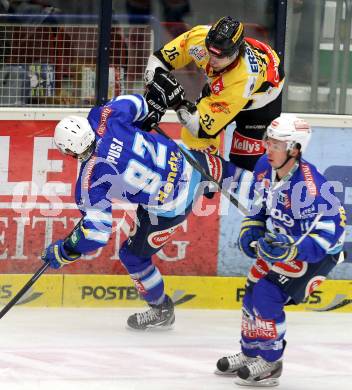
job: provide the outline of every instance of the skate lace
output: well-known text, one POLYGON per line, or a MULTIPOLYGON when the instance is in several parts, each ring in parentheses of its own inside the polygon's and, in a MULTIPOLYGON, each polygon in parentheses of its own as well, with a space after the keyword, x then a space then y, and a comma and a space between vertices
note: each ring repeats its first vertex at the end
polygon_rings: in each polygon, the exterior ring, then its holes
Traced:
POLYGON ((233 355, 227 356, 227 357, 229 364, 229 369, 246 364, 249 359, 242 353, 238 353, 233 355))
POLYGON ((249 370, 251 375, 254 377, 256 377, 263 374, 264 373, 268 370, 271 370, 272 366, 273 363, 267 362, 263 359, 259 359, 252 362, 247 363, 247 366, 249 370))
POLYGON ((138 313, 137 314, 137 321, 139 325, 152 322, 154 320, 158 318, 158 310, 152 308, 144 312, 138 313))

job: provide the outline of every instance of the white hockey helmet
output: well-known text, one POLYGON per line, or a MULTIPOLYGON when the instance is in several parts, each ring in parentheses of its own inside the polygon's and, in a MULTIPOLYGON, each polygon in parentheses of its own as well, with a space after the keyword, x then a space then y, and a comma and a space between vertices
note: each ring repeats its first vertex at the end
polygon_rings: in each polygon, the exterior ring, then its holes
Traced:
POLYGON ((71 115, 64 118, 55 126, 54 141, 58 149, 63 153, 72 155, 82 160, 86 159, 88 157, 87 153, 91 148, 95 140, 95 134, 87 119, 83 117, 71 115))
POLYGON ((300 152, 304 152, 308 146, 311 136, 311 126, 304 120, 299 118, 293 114, 282 114, 281 116, 273 120, 268 127, 265 135, 266 137, 281 141, 285 141, 287 145, 287 150, 289 151, 296 147, 298 143, 299 145, 300 152))

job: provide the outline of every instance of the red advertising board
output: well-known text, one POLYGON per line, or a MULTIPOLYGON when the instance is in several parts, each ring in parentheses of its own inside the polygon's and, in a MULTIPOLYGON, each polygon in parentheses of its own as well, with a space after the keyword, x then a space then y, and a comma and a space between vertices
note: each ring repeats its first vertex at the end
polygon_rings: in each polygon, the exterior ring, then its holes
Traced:
MULTIPOLYGON (((60 154, 54 146, 52 136, 56 121, 0 121, 0 273, 32 273, 42 264, 39 256, 44 247, 53 241, 66 236, 73 228, 80 218, 80 214, 74 202, 74 191, 78 168, 76 160, 60 154)), ((196 206, 197 216, 191 214, 178 231, 154 258, 162 273, 176 275, 215 275, 217 270, 217 257, 219 233, 218 195, 212 200, 201 199, 196 206)), ((114 231, 107 246, 88 256, 74 264, 64 267, 60 272, 78 274, 126 274, 119 261, 118 254, 119 248, 128 235, 134 212, 120 203, 114 206, 113 214, 114 220, 114 231)), ((180 129, 177 124, 169 123, 162 126, 167 133, 174 138, 178 138, 180 129)))

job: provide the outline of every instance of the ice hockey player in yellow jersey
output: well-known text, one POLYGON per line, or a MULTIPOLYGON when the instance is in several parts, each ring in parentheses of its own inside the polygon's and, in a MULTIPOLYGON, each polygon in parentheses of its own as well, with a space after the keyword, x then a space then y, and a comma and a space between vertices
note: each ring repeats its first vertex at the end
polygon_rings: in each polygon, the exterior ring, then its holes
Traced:
POLYGON ((200 97, 195 104, 185 101, 176 110, 179 119, 183 126, 182 137, 187 146, 193 149, 210 151, 216 153, 220 143, 220 133, 232 122, 236 121, 236 128, 233 136, 229 159, 242 168, 252 171, 257 160, 264 152, 262 137, 269 123, 281 113, 281 105, 280 96, 284 81, 284 73, 277 54, 270 46, 255 39, 244 37, 244 27, 242 23, 229 16, 220 18, 213 26, 199 25, 182 34, 167 44, 150 56, 145 74, 146 84, 150 83, 156 72, 163 72, 183 68, 192 61, 205 73, 207 80, 200 97))

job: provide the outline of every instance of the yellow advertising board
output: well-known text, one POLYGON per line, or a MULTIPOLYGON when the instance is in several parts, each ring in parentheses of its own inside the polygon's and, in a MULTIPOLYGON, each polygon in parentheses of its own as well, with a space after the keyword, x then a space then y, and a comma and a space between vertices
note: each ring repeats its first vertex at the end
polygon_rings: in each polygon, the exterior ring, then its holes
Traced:
MULTIPOLYGON (((16 305, 30 307, 55 307, 62 306, 63 276, 61 275, 45 275, 40 277, 37 281, 18 302, 16 305)), ((28 281, 33 275, 19 274, 0 274, 0 305, 3 306, 11 300, 16 294, 28 281)))
MULTIPOLYGON (((128 276, 115 275, 43 275, 20 301, 20 305, 38 307, 82 307, 86 308, 93 307, 97 308, 114 307, 141 307, 145 305, 128 276)), ((166 291, 171 297, 177 306, 184 308, 197 309, 240 309, 244 293, 245 277, 210 277, 188 276, 165 276, 166 291)), ((352 280, 327 280, 316 289, 304 304, 287 306, 287 310, 316 311, 329 311, 352 312, 352 280)), ((5 305, 22 287, 32 275, 0 275, 0 304, 5 305)))

